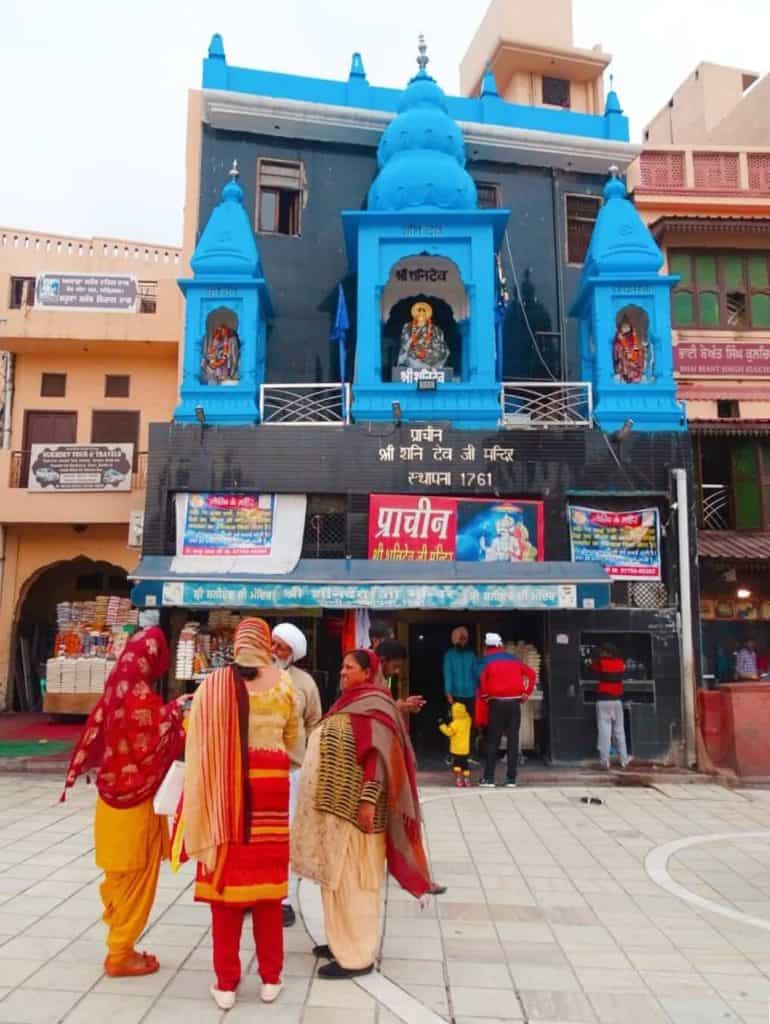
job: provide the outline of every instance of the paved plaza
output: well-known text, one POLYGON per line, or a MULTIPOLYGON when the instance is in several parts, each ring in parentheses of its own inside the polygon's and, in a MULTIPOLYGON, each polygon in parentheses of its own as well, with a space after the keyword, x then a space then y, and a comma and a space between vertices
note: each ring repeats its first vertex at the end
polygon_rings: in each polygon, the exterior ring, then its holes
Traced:
MULTIPOLYGON (((249 937, 244 928, 244 963, 251 965, 228 1024, 255 1020, 280 1024, 415 1024, 521 1022, 572 1024, 703 1024, 737 1022, 767 1024, 770 993, 770 790, 729 791, 709 784, 652 787, 523 788, 513 791, 462 791, 433 787, 423 790, 428 842, 435 876, 449 891, 424 907, 390 886, 379 973, 351 983, 316 980, 311 946, 322 937, 317 889, 303 882, 299 895, 304 921, 286 932, 285 989, 275 1006, 260 1005, 249 937), (601 805, 581 802, 588 795, 602 800, 601 805)), ((4 775, 0 780, 0 1024, 208 1024, 224 1018, 207 995, 212 979, 208 910, 191 902, 192 866, 174 875, 164 866, 152 921, 142 946, 160 956, 162 971, 146 979, 114 980, 102 976, 104 944, 91 834, 94 789, 79 784, 65 804, 58 803, 60 781, 45 777, 4 775)))

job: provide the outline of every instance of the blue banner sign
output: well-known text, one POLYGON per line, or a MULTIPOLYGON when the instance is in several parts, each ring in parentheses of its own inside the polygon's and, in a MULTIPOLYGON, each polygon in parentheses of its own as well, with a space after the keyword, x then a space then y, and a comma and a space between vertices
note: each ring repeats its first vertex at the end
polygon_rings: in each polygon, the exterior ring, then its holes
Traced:
POLYGON ((293 608, 299 607, 337 609, 364 608, 383 610, 414 609, 485 610, 504 609, 557 609, 606 607, 609 602, 609 584, 587 584, 374 584, 292 583, 285 582, 231 583, 211 580, 191 581, 170 580, 159 583, 142 582, 134 589, 134 601, 141 606, 163 605, 168 607, 293 608))

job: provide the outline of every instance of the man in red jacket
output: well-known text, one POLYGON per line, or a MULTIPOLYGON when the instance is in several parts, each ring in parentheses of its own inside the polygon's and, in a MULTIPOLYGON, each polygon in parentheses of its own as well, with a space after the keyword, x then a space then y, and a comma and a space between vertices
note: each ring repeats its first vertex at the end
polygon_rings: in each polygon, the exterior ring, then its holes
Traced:
POLYGON ((625 663, 614 646, 608 643, 601 647, 593 663, 593 668, 598 678, 596 690, 597 742, 601 766, 607 771, 610 767, 610 757, 611 741, 614 741, 623 769, 633 760, 628 756, 625 732, 622 700, 624 688, 625 663))
POLYGON ((527 700, 535 687, 536 673, 518 658, 504 651, 502 638, 497 633, 487 633, 485 637, 485 654, 479 665, 480 677, 479 696, 489 704, 489 723, 487 728, 486 759, 484 775, 479 783, 480 787, 494 787, 497 752, 501 737, 505 733, 507 741, 507 771, 504 786, 515 788, 519 753, 519 735, 521 719, 521 703, 527 700))

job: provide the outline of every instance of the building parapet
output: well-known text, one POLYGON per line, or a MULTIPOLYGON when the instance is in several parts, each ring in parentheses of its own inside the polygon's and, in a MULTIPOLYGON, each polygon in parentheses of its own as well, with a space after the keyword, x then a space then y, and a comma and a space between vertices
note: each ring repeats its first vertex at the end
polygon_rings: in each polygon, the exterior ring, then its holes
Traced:
POLYGON ((723 146, 696 147, 672 146, 656 146, 642 152, 628 168, 628 185, 637 195, 646 193, 679 195, 686 192, 702 194, 733 195, 748 194, 770 198, 770 148, 746 148, 723 146))

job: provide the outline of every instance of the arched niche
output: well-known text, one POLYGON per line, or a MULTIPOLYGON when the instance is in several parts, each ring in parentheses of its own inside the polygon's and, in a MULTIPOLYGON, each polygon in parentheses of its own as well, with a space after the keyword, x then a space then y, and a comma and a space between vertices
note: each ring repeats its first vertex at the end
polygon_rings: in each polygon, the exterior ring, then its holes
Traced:
POLYGON ((654 347, 651 341, 649 331, 649 315, 642 307, 630 303, 618 311, 615 318, 615 334, 612 341, 613 377, 618 383, 637 384, 648 382, 654 379, 654 347))
POLYGON ((466 374, 467 356, 467 330, 469 315, 468 294, 457 266, 447 258, 424 253, 416 256, 405 257, 394 264, 382 292, 381 303, 382 338, 382 379, 386 382, 393 380, 413 318, 413 309, 417 303, 426 303, 431 307, 433 332, 441 341, 438 347, 437 366, 445 371, 446 380, 460 379, 466 374))
POLYGON ((238 316, 228 307, 218 307, 210 312, 206 320, 206 330, 202 341, 201 362, 201 382, 212 386, 231 385, 238 384, 240 380, 240 341, 238 333, 238 316))

